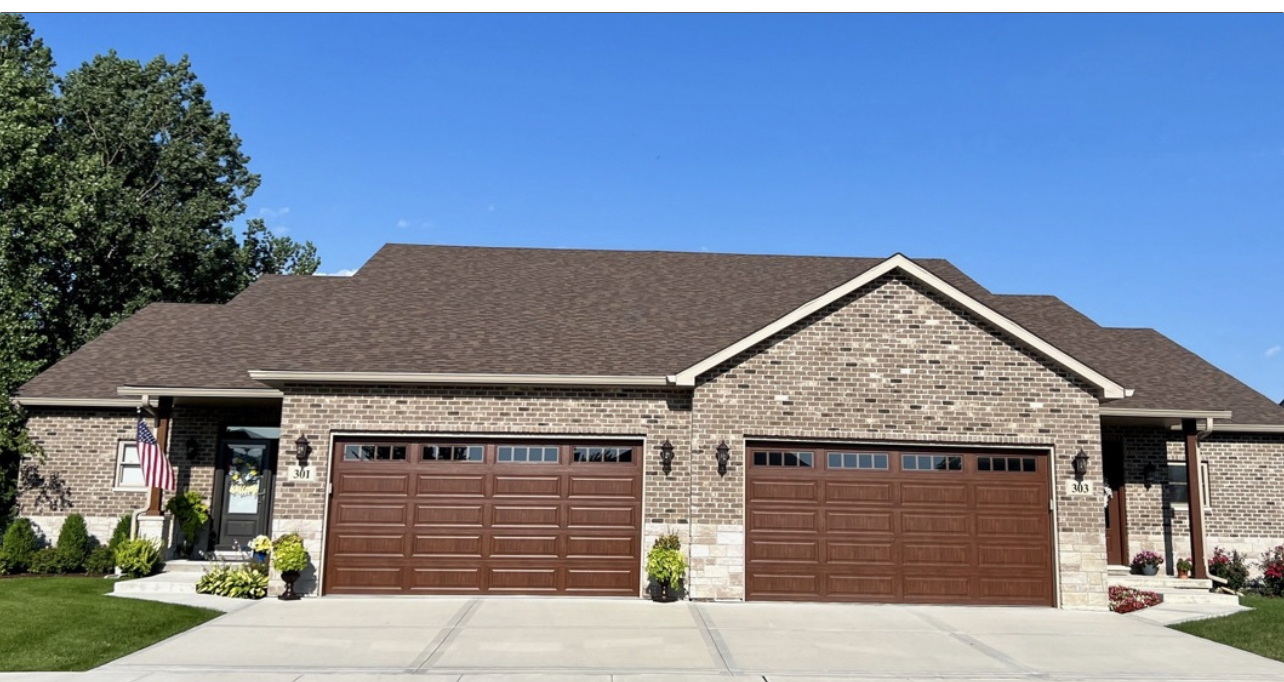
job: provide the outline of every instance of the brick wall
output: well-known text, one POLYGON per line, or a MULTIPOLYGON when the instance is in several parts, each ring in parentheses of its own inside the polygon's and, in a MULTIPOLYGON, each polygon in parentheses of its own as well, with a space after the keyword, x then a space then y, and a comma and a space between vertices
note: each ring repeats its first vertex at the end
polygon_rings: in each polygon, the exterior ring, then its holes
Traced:
MULTIPOLYGON (((743 467, 746 437, 784 437, 815 440, 866 440, 908 443, 1042 445, 1055 453, 1055 491, 1070 470, 1070 460, 1081 447, 1097 462, 1096 477, 1100 478, 1100 439, 1098 401, 1081 381, 1015 345, 979 319, 905 277, 891 275, 871 283, 710 372, 696 389, 692 414, 693 494, 691 521, 693 563, 691 594, 697 598, 744 598, 744 552, 729 553, 719 548, 735 542, 743 548, 745 483, 743 467), (723 439, 731 446, 732 463, 725 478, 717 475, 712 450, 723 439)), ((1104 527, 1099 499, 1059 497, 1056 533, 1060 544, 1061 602, 1066 607, 1104 608, 1106 603, 1104 527)))

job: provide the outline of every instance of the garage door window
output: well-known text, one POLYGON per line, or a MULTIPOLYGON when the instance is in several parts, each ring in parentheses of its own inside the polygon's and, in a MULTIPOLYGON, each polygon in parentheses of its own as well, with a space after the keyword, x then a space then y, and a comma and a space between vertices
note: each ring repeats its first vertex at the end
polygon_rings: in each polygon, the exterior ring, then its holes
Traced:
POLYGON ((828 469, 835 469, 889 470, 889 455, 885 453, 853 453, 832 452, 828 454, 828 469))
POLYGON ((962 471, 962 458, 958 456, 915 454, 903 454, 902 459, 902 470, 907 471, 962 471))
POLYGON ((1037 472, 1036 458, 1005 457, 977 457, 977 469, 982 472, 1037 472))
POLYGON ((574 447, 573 452, 573 461, 577 463, 631 463, 633 459, 633 449, 629 447, 574 447))
POLYGON ((497 461, 503 463, 540 463, 557 464, 559 447, 527 446, 500 446, 497 450, 497 461))
POLYGON ((478 445, 446 445, 424 444, 422 450, 422 461, 455 461, 482 462, 484 457, 484 446, 478 445))
POLYGON ((774 466, 811 468, 814 464, 814 452, 782 451, 755 451, 754 456, 754 466, 774 466))
POLYGON ((407 446, 401 445, 348 444, 344 449, 344 461, 404 461, 406 457, 407 446))

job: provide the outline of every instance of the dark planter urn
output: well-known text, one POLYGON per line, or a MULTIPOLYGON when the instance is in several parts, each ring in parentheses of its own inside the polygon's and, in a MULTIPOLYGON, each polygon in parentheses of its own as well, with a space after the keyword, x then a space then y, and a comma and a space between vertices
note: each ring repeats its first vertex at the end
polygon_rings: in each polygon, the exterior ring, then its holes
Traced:
POLYGON ((1141 568, 1142 575, 1151 576, 1157 575, 1158 570, 1158 566, 1150 564, 1144 564, 1141 568))
POLYGON ((681 597, 682 591, 682 582, 680 579, 677 585, 672 585, 665 583, 653 583, 651 592, 652 600, 656 602, 666 603, 678 601, 681 597))
POLYGON ((300 578, 300 571, 285 571, 281 573, 281 577, 285 584, 285 591, 277 599, 288 601, 300 600, 302 596, 295 592, 294 587, 294 583, 300 578))

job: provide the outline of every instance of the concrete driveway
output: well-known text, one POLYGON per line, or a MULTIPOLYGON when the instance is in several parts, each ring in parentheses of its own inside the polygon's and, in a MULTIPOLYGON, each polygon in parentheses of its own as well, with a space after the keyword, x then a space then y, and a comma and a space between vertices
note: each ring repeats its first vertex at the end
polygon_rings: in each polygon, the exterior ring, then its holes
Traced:
POLYGON ((608 682, 751 680, 772 682, 868 679, 1067 680, 1239 680, 1284 679, 1284 665, 1136 619, 1111 614, 1018 608, 710 603, 657 604, 635 600, 572 599, 330 598, 288 603, 267 599, 112 663, 76 679, 117 682, 168 680, 235 680, 243 682, 344 682, 395 677, 426 682, 501 680, 608 682))

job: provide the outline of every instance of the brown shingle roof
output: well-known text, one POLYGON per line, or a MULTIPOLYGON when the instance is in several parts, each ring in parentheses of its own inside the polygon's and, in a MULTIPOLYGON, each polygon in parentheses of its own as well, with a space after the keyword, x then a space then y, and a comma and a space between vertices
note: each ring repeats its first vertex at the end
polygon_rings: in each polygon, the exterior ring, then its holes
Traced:
MULTIPOLYGON (((248 370, 494 373, 660 376, 685 369, 876 265, 883 259, 688 253, 386 245, 352 278, 267 276, 224 306, 154 304, 74 353, 19 389, 20 397, 115 398, 118 385, 221 388, 262 388, 247 375, 248 370)), ((1265 398, 1153 331, 1103 329, 1054 297, 994 296, 945 260, 925 259, 916 262, 961 290, 998 310, 1078 359, 1138 393, 1120 404, 1162 406, 1174 409, 1236 409, 1236 423, 1251 415, 1257 422, 1284 423, 1284 409, 1264 410, 1258 403, 1265 398), (1173 376, 1198 376, 1193 385, 1173 376), (1218 407, 1192 407, 1221 401, 1218 407)))

